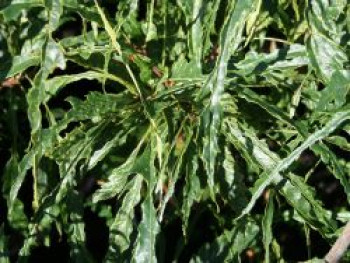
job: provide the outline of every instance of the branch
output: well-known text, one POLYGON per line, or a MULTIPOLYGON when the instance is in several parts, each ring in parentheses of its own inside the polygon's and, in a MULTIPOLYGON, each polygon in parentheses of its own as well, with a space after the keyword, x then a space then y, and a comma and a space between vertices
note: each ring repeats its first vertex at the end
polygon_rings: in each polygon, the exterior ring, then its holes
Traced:
POLYGON ((325 261, 329 263, 337 263, 346 251, 350 243, 350 222, 348 222, 345 227, 343 231, 334 244, 328 253, 325 258, 325 261))

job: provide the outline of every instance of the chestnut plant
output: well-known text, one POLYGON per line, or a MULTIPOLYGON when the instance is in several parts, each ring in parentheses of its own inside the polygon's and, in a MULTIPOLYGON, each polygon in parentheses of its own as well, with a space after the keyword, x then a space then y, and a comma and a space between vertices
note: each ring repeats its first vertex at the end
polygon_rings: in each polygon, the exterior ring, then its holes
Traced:
MULTIPOLYGON (((0 128, 2 183, 0 229, 0 262, 37 262, 41 259, 63 262, 294 262, 298 261, 321 262, 349 219, 350 189, 350 108, 349 104, 350 72, 350 6, 346 0, 111 0, 0 0, 0 128)), ((349 254, 343 253, 343 260, 350 260, 349 254)))

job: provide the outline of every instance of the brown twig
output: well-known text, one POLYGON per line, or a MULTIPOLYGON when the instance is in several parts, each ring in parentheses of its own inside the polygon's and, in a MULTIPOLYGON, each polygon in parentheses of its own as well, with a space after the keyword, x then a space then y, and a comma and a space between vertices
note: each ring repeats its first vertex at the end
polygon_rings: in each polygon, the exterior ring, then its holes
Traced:
POLYGON ((16 76, 8 78, 5 80, 1 82, 0 83, 0 91, 3 88, 12 88, 20 84, 20 80, 21 76, 19 75, 16 76))
POLYGON ((350 222, 348 222, 345 227, 343 231, 334 244, 328 253, 325 258, 325 261, 329 263, 338 263, 341 258, 346 251, 348 247, 350 244, 350 222))

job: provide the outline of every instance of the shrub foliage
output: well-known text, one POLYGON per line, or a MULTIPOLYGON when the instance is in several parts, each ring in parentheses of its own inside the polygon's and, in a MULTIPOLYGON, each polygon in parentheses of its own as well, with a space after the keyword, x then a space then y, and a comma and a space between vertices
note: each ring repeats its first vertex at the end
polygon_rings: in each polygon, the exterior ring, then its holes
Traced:
POLYGON ((300 235, 309 254, 298 259, 305 260, 324 256, 314 252, 310 232, 327 244, 332 244, 350 215, 346 210, 350 201, 349 160, 350 111, 348 94, 350 81, 349 54, 350 7, 346 0, 228 0, 148 0, 91 1, 83 0, 14 0, 0 2, 1 114, 1 152, 7 159, 2 178, 2 194, 5 216, 0 232, 0 262, 31 260, 37 249, 65 242, 71 262, 237 262, 241 259, 271 262, 288 260, 288 244, 284 243, 276 227, 286 225, 297 230, 287 235, 300 235), (103 238, 106 245, 97 251, 91 245, 99 234, 87 215, 92 213, 107 230, 103 238), (327 182, 335 182, 342 201, 336 205, 327 205, 327 182), (327 181, 319 176, 326 173, 327 181))

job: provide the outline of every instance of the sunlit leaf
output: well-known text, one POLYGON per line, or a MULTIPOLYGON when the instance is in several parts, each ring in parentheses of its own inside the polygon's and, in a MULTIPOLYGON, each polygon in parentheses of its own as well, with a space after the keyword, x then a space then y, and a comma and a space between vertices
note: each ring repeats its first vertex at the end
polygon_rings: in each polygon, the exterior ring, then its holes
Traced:
POLYGON ((231 54, 235 52, 242 40, 241 39, 245 21, 254 1, 238 1, 230 6, 229 15, 220 34, 220 52, 214 72, 212 73, 203 89, 202 93, 211 93, 209 105, 202 111, 202 128, 205 135, 203 141, 203 157, 208 176, 208 184, 211 190, 212 197, 214 200, 214 178, 216 158, 219 151, 218 142, 218 131, 222 116, 221 97, 224 91, 224 81, 227 71, 227 64, 231 54))
POLYGON ((145 262, 143 263, 150 262, 157 262, 156 255, 155 247, 156 239, 158 233, 160 229, 157 219, 156 215, 156 211, 154 207, 152 198, 148 195, 142 205, 142 221, 140 222, 138 231, 139 233, 136 242, 136 246, 133 255, 133 262, 145 262))

